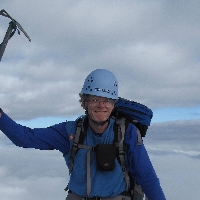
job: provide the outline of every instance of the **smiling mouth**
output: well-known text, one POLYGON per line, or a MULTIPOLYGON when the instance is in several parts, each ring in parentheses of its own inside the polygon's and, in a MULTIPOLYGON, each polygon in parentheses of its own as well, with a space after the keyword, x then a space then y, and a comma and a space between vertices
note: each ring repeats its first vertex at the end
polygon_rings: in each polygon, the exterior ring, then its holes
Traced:
POLYGON ((107 113, 107 111, 95 111, 95 113, 99 113, 102 114, 103 113, 107 113))

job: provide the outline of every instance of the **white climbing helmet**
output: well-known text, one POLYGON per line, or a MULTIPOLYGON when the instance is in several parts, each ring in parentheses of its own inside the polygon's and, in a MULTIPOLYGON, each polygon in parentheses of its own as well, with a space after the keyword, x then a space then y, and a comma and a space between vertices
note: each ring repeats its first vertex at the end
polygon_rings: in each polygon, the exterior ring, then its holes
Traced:
POLYGON ((114 74, 108 70, 104 69, 96 69, 89 74, 85 80, 81 93, 83 94, 87 94, 104 97, 113 99, 117 100, 118 98, 118 82, 114 74))

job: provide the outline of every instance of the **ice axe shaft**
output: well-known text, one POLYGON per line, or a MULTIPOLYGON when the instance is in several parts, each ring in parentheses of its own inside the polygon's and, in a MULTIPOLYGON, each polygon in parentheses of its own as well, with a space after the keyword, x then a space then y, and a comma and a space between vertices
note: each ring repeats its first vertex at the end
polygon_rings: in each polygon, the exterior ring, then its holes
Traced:
POLYGON ((11 22, 10 21, 9 26, 7 30, 6 34, 3 41, 0 45, 0 62, 2 58, 7 45, 8 41, 10 38, 11 32, 12 34, 13 27, 11 26, 13 26, 11 22))

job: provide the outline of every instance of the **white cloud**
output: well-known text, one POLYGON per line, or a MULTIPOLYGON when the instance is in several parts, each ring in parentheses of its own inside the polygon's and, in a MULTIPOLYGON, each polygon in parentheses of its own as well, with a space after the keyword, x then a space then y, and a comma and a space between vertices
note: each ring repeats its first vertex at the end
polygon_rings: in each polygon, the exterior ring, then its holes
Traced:
POLYGON ((179 150, 175 150, 176 153, 179 153, 193 157, 197 157, 200 156, 200 152, 198 151, 189 151, 179 150))
POLYGON ((58 199, 65 199, 66 193, 64 190, 68 182, 68 170, 62 157, 61 154, 56 151, 40 151, 28 149, 16 148, 18 147, 4 145, 1 149, 1 153, 0 155, 1 159, 0 164, 1 164, 0 171, 0 177, 1 181, 0 186, 1 200, 9 200, 14 198, 22 200, 29 199, 47 199, 51 200, 58 199))
MULTIPOLYGON (((199 179, 197 177, 200 172, 199 168, 200 164, 200 160, 195 160, 189 157, 180 154, 158 155, 154 155, 150 154, 150 157, 153 163, 157 173, 160 179, 161 185, 166 195, 166 199, 184 199, 182 200, 191 199, 198 199, 199 195, 198 190, 198 186, 200 183, 199 179), (191 183, 195 183, 196 184, 191 184, 191 183)), ((168 147, 170 148, 170 144, 168 147)))
POLYGON ((147 136, 143 139, 148 152, 159 178, 160 178, 161 185, 166 195, 166 199, 198 199, 199 196, 198 191, 198 186, 200 183, 198 176, 200 172, 200 155, 199 138, 200 140, 199 131, 199 120, 192 121, 189 120, 177 121, 161 123, 153 123, 147 133, 147 136))

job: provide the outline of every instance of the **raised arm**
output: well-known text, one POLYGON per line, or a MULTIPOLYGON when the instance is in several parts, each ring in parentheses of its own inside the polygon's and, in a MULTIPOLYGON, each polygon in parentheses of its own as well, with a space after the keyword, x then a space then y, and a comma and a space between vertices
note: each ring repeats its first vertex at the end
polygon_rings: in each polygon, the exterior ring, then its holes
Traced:
POLYGON ((45 128, 36 128, 32 129, 28 127, 24 126, 21 125, 17 123, 9 117, 1 110, 0 113, 0 130, 16 145, 25 148, 32 148, 44 150, 51 150, 56 149, 60 151, 64 154, 68 151, 69 151, 69 141, 67 132, 65 126, 66 126, 66 122, 65 122, 58 124, 45 128))

